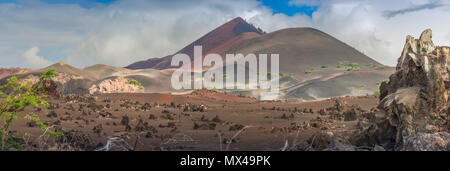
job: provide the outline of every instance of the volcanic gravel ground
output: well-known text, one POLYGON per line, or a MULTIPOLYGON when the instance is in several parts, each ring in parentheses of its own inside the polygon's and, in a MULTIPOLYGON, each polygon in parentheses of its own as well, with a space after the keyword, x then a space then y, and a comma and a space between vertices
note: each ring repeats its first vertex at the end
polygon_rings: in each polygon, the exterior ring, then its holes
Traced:
POLYGON ((10 132, 16 134, 22 144, 28 144, 26 150, 98 150, 106 146, 108 142, 115 145, 107 150, 141 150, 145 151, 160 150, 228 150, 232 151, 241 150, 277 151, 282 150, 305 150, 320 149, 321 144, 318 140, 314 141, 318 134, 336 137, 349 137, 369 120, 364 113, 378 118, 382 116, 375 108, 378 102, 378 96, 346 97, 310 102, 264 101, 258 101, 252 98, 235 96, 218 93, 204 92, 185 95, 151 94, 106 94, 91 96, 80 96, 72 95, 56 100, 49 100, 50 104, 47 115, 41 110, 27 110, 27 112, 38 114, 43 122, 64 133, 64 137, 56 140, 51 138, 45 140, 35 138, 43 133, 36 125, 27 121, 16 121, 10 132), (357 109, 358 113, 355 117, 339 114, 333 115, 331 111, 343 104, 347 105, 347 110, 357 109))

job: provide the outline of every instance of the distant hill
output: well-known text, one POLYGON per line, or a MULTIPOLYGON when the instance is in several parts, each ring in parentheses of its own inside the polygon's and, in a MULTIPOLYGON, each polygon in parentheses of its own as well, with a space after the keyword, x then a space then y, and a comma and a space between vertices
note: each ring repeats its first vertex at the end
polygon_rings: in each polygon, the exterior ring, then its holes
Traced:
POLYGON ((174 54, 161 58, 152 58, 148 60, 144 61, 140 61, 132 64, 124 68, 133 69, 143 69, 147 68, 160 69, 160 70, 164 69, 171 68, 170 64, 173 55, 183 53, 189 55, 193 60, 194 50, 194 46, 201 45, 203 48, 203 55, 210 53, 220 53, 225 51, 230 46, 244 39, 247 39, 257 37, 262 34, 253 26, 249 24, 245 21, 242 18, 238 17, 208 33, 204 36, 195 41, 174 54))
POLYGON ((277 31, 233 44, 224 54, 235 54, 239 53, 246 54, 280 54, 280 71, 286 73, 293 73, 302 75, 308 70, 317 69, 323 67, 330 69, 336 69, 336 67, 340 62, 342 65, 349 64, 357 64, 360 66, 372 65, 382 66, 381 64, 344 43, 333 37, 321 31, 311 28, 290 28, 277 31))
POLYGON ((171 72, 157 70, 153 69, 131 70, 124 68, 111 66, 100 64, 87 67, 83 69, 76 68, 63 62, 60 62, 42 69, 30 70, 29 72, 12 74, 0 79, 0 84, 6 83, 6 80, 12 76, 16 76, 24 82, 29 82, 33 83, 39 80, 39 76, 45 71, 49 69, 54 69, 59 75, 54 79, 63 94, 87 94, 92 92, 92 87, 98 86, 100 84, 109 86, 104 86, 105 92, 121 92, 121 89, 124 89, 123 93, 128 93, 124 90, 136 90, 142 86, 143 90, 139 89, 139 92, 157 92, 168 93, 172 91, 170 84, 170 80, 171 72), (136 80, 140 83, 133 89, 126 80, 136 80), (114 80, 122 80, 122 82, 114 80))
POLYGON ((25 73, 31 70, 32 69, 16 68, 0 68, 0 79, 6 77, 10 75, 17 74, 25 73))

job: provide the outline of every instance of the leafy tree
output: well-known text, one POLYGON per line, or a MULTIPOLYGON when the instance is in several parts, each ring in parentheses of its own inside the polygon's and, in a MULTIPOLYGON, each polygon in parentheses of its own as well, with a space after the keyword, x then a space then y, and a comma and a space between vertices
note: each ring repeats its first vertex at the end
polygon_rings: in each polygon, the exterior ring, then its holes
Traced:
POLYGON ((14 76, 8 79, 6 84, 0 86, 0 137, 1 141, 0 143, 1 147, 0 151, 3 150, 7 150, 11 148, 22 149, 22 147, 18 143, 14 141, 14 135, 9 135, 8 130, 15 120, 28 120, 33 121, 40 127, 42 131, 46 131, 53 137, 57 138, 63 135, 62 133, 49 130, 45 124, 40 121, 39 117, 35 114, 28 114, 24 110, 28 107, 39 108, 44 108, 44 111, 47 113, 48 102, 44 98, 48 96, 46 90, 49 80, 58 75, 53 69, 49 69, 40 76, 39 82, 32 86, 30 82, 23 84, 21 84, 18 78, 14 76))

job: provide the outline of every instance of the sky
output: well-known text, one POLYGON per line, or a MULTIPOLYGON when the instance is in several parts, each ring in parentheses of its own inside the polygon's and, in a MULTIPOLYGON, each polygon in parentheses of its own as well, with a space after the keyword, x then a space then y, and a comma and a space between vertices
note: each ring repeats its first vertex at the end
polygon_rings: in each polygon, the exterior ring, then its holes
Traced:
POLYGON ((394 66, 401 52, 407 35, 418 37, 423 30, 429 28, 433 29, 433 40, 436 45, 450 46, 450 0, 284 0, 126 0, 0 0, 0 67, 12 67, 41 68, 63 60, 77 67, 83 67, 96 64, 106 64, 116 66, 125 66, 136 61, 172 54, 203 35, 224 23, 236 17, 240 17, 268 32, 294 27, 312 27, 323 31, 352 46, 372 58, 386 65, 394 66))

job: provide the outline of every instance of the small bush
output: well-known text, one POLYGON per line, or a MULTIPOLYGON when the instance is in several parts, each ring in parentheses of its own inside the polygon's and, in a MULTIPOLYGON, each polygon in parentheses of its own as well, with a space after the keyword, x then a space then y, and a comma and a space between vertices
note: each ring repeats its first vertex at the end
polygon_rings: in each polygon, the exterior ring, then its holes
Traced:
POLYGON ((139 85, 139 82, 138 81, 133 79, 134 80, 130 80, 129 83, 130 84, 137 86, 139 85))
POLYGON ((376 90, 375 89, 374 94, 379 95, 380 95, 380 90, 376 90))

